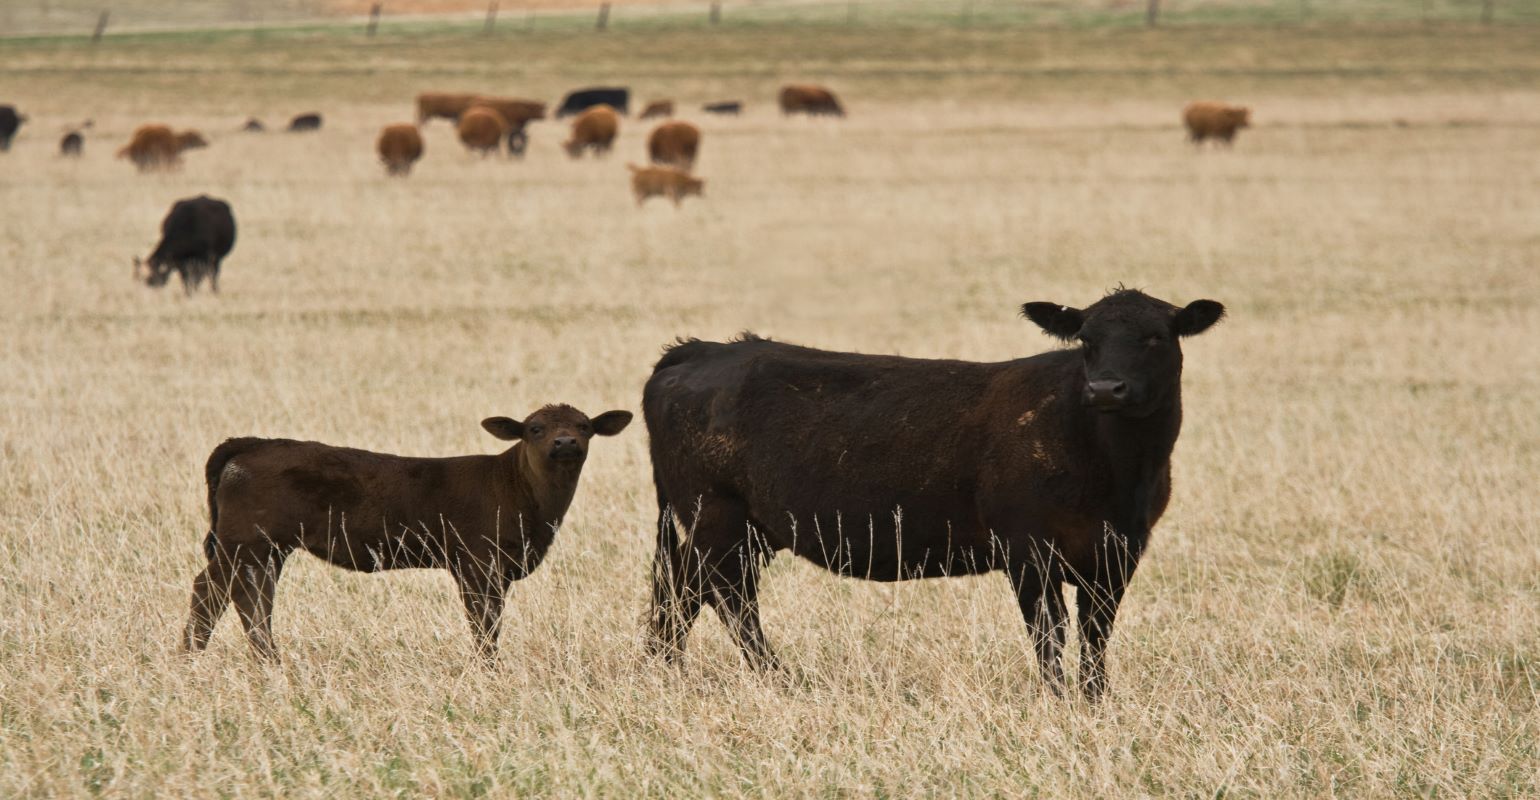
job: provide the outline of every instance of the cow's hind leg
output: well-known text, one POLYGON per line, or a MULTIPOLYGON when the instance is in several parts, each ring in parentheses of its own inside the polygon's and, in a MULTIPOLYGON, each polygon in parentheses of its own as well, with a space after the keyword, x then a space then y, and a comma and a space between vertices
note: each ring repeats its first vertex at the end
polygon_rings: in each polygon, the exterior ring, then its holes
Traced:
POLYGON ((1019 606, 1033 643, 1043 679, 1056 694, 1062 694, 1065 682, 1062 660, 1062 653, 1066 637, 1067 613, 1063 595, 1063 572, 1060 560, 1047 543, 1035 539, 1018 546, 1022 552, 1010 552, 1007 558, 1009 574, 1017 594, 1019 606))
POLYGON ((687 557, 696 559, 704 590, 703 599, 711 604, 741 649, 750 666, 759 670, 779 669, 779 663, 767 641, 760 622, 757 596, 760 573, 766 548, 751 525, 747 510, 740 501, 715 498, 704 503, 692 529, 686 548, 687 557))
POLYGON ((230 601, 233 575, 232 564, 223 553, 217 551, 194 582, 189 619, 184 633, 183 646, 186 652, 197 653, 205 649, 216 625, 230 601))
POLYGON ((231 590, 231 597, 244 626, 249 643, 255 655, 263 661, 277 662, 278 656, 271 629, 271 619, 276 588, 287 552, 267 544, 253 547, 242 546, 237 549, 234 560, 234 577, 231 590))
POLYGON ((682 655, 688 633, 701 609, 701 589, 695 562, 682 551, 677 523, 670 505, 660 492, 658 499, 659 510, 657 543, 652 570, 653 593, 651 615, 651 630, 647 645, 650 653, 675 661, 682 655))

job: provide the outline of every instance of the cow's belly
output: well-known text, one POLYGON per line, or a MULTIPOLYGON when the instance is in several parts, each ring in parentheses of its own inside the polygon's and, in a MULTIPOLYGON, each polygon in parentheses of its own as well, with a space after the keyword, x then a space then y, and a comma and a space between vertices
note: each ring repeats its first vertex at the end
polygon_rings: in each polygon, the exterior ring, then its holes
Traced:
POLYGON ((860 515, 799 515, 794 531, 789 524, 774 543, 778 549, 786 549, 824 568, 842 575, 886 582, 924 578, 981 574, 1001 567, 999 548, 987 533, 972 522, 957 524, 941 518, 919 518, 905 514, 901 525, 896 525, 893 516, 860 515))

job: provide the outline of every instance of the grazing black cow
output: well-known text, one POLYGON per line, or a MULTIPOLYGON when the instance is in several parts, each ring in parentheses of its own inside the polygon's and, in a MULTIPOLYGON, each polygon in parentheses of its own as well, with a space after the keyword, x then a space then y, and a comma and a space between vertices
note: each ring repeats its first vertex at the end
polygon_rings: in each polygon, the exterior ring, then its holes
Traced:
POLYGON ((1045 679, 1059 692, 1064 681, 1060 655, 1067 625, 1061 582, 1078 589, 1082 690, 1093 700, 1106 690, 1105 649, 1125 587, 1170 496, 1170 455, 1181 427, 1181 338, 1201 333, 1223 317, 1223 305, 1203 299, 1181 308, 1132 290, 1118 290, 1083 310, 1051 303, 1027 303, 1022 312, 1051 335, 1080 346, 994 364, 820 351, 751 336, 726 343, 687 340, 668 349, 645 386, 644 402, 659 510, 649 650, 676 659, 703 601, 712 604, 752 665, 768 669, 777 663, 760 627, 757 596, 759 569, 778 550, 789 550, 838 574, 885 581, 1006 571, 1013 584, 1045 679), (689 534, 681 547, 678 525, 689 534))
POLYGON ((724 101, 720 102, 709 103, 703 106, 703 110, 708 113, 728 115, 739 115, 742 110, 742 103, 739 101, 724 101))
POLYGON ((81 132, 77 130, 72 130, 65 134, 60 143, 60 155, 66 157, 81 157, 83 149, 83 136, 81 132))
POLYGON ((621 115, 628 115, 629 89, 622 87, 596 87, 573 91, 565 97, 556 114, 557 119, 582 112, 593 106, 604 104, 611 106, 621 115))
POLYGON ((236 225, 229 205, 221 200, 201 195, 176 202, 162 223, 162 239, 147 260, 134 259, 135 275, 143 278, 148 286, 157 288, 165 284, 174 270, 180 275, 185 293, 190 295, 206 275, 210 280, 211 290, 218 293, 218 278, 221 261, 232 250, 236 235, 236 225))
POLYGON ((322 118, 320 114, 316 113, 306 113, 294 117, 291 121, 288 130, 291 132, 306 132, 319 130, 322 126, 322 118))
POLYGON ((0 152, 8 151, 14 136, 22 123, 27 122, 27 117, 19 114, 13 105, 0 105, 0 152))

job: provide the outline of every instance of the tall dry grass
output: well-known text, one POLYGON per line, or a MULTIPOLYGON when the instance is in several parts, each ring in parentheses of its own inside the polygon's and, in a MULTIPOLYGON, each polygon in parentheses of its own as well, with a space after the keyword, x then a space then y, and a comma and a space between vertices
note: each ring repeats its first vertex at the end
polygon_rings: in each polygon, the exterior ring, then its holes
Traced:
MULTIPOLYGON (((50 51, 22 58, 52 91, 30 98, 47 111, 91 106, 99 122, 80 163, 58 160, 42 120, 0 162, 0 376, 0 795, 225 796, 1197 796, 1526 796, 1540 792, 1540 535, 1534 486, 1540 474, 1540 241, 1536 235, 1540 94, 1450 83, 1383 93, 1351 83, 1330 99, 1262 81, 1247 93, 1259 120, 1231 152, 1195 152, 1183 143, 1170 102, 1090 77, 1082 94, 1015 103, 914 77, 908 88, 928 105, 851 97, 845 123, 781 120, 761 103, 739 120, 703 119, 705 199, 634 208, 622 163, 642 157, 642 126, 630 122, 609 161, 567 161, 555 125, 538 126, 523 163, 465 155, 442 122, 427 128, 427 158, 408 181, 386 179, 369 149, 378 126, 407 116, 409 100, 335 99, 319 135, 236 135, 242 99, 282 110, 282 97, 252 94, 246 79, 212 74, 205 97, 164 115, 217 134, 178 174, 140 177, 109 153, 135 124, 167 107, 154 80, 142 94, 46 77, 50 51), (790 668, 784 682, 748 673, 715 618, 702 617, 681 670, 644 659, 640 637, 654 514, 643 430, 596 443, 575 505, 546 565, 511 591, 496 670, 478 668, 450 580, 437 572, 350 575, 298 554, 280 586, 275 626, 285 666, 256 666, 230 617, 201 659, 174 652, 206 523, 200 474, 206 452, 227 435, 290 436, 423 456, 494 451, 477 420, 564 400, 590 411, 639 405, 640 387, 661 345, 678 335, 724 337, 742 329, 835 349, 1001 360, 1054 346, 1013 312, 1026 299, 1086 304, 1119 282, 1180 302, 1211 296, 1230 306, 1230 320, 1187 345, 1187 427, 1177 449, 1175 499, 1134 582, 1112 646, 1113 696, 1098 710, 1045 695, 1004 576, 880 585, 837 578, 785 557, 768 569, 763 600, 766 629, 790 668), (216 299, 132 285, 128 257, 146 251, 170 202, 202 191, 231 200, 241 228, 216 299)), ((384 92, 360 74, 359 94, 384 92)))

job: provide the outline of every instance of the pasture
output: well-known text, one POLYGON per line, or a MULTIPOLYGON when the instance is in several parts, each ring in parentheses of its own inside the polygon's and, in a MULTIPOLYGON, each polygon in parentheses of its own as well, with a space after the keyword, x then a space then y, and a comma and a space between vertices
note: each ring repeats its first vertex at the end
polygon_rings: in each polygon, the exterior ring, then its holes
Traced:
POLYGON ((720 796, 1535 796, 1540 785, 1540 236, 1540 60, 1532 27, 1388 24, 1272 28, 1246 24, 1171 29, 765 25, 478 35, 448 26, 357 32, 195 33, 11 42, 0 60, 0 87, 31 119, 0 163, 0 796, 720 796), (1016 313, 1024 300, 1087 305, 1121 282, 1178 303, 1208 296, 1227 304, 1229 319, 1186 345, 1186 426, 1175 453, 1174 498, 1126 599, 1111 649, 1112 694, 1098 709, 1047 694, 1004 575, 886 585, 842 579, 784 556, 768 567, 761 598, 766 630, 789 669, 782 679, 750 673, 715 616, 702 616, 680 670, 650 661, 641 649, 655 509, 643 426, 598 444, 546 564, 510 592, 496 669, 477 664, 453 584, 444 572, 345 573, 300 553, 289 560, 274 620, 283 666, 255 664, 231 615, 197 660, 176 652, 207 521, 202 461, 228 435, 286 436, 419 456, 498 452, 477 422, 563 400, 590 412, 639 407, 641 387, 662 345, 682 335, 721 339, 743 330, 825 348, 1000 361, 1058 346, 1016 313), (468 155, 443 120, 425 126, 426 154, 408 179, 387 179, 372 149, 381 125, 411 120, 413 94, 431 88, 557 99, 566 89, 605 81, 631 86, 634 104, 668 96, 701 130, 705 197, 634 206, 624 163, 643 163, 646 124, 628 118, 608 159, 567 160, 564 122, 534 122, 523 161, 468 155), (147 253, 173 200, 205 192, 230 201, 241 229, 214 297, 134 284, 129 258, 147 253), (210 142, 175 173, 142 175, 111 154, 148 120, 202 130, 210 142), (1255 109, 1233 150, 1193 151, 1179 130, 1179 107, 1192 98, 1235 100, 1255 109), (776 87, 799 79, 828 83, 847 105, 846 120, 782 119, 772 108, 776 87), (317 134, 237 133, 249 115, 277 124, 313 109, 327 118, 317 134), (56 157, 64 125, 94 117, 81 160, 56 157), (724 98, 746 101, 742 117, 712 118, 688 110, 724 98))

